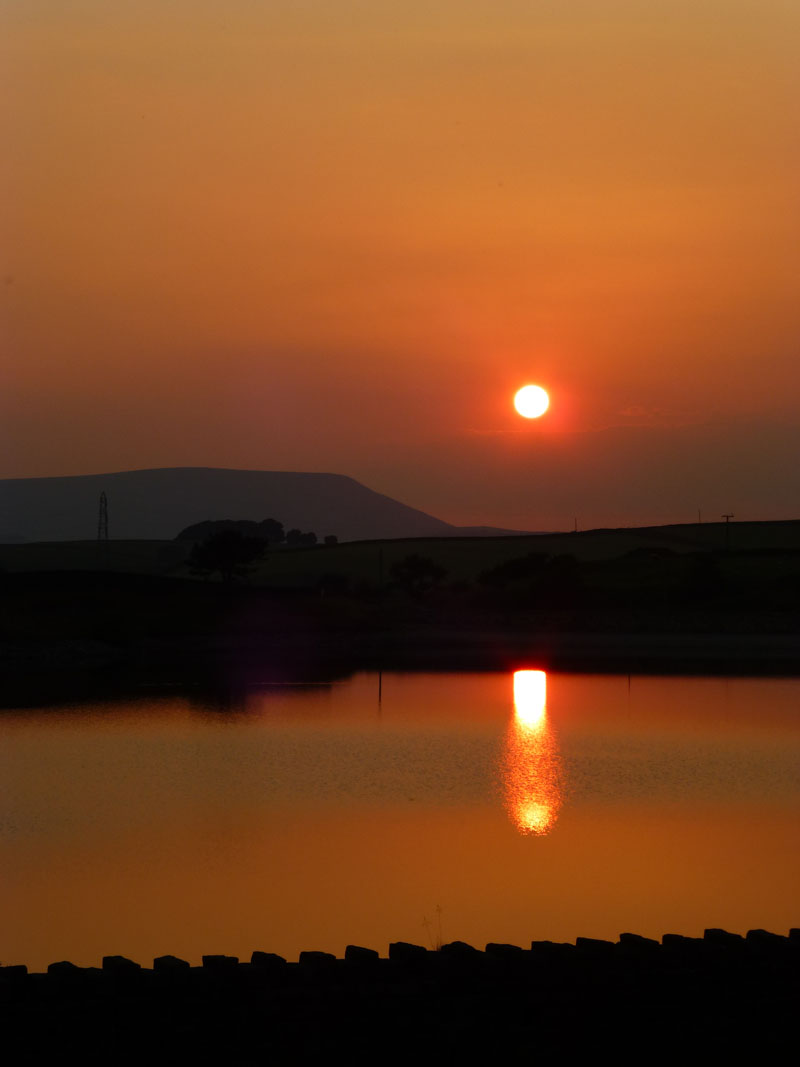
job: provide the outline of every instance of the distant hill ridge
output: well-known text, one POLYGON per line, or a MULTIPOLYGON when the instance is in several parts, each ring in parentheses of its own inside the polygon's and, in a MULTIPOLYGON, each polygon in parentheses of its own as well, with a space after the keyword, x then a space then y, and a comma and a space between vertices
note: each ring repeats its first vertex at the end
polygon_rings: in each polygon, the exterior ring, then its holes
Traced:
POLYGON ((333 533, 341 540, 443 536, 483 536, 519 533, 488 527, 457 527, 375 491, 341 474, 184 467, 139 470, 90 475, 0 480, 0 542, 88 540, 97 536, 99 497, 104 491, 108 499, 109 534, 112 539, 172 539, 187 526, 211 519, 277 519, 286 527, 317 531, 320 538, 333 533))

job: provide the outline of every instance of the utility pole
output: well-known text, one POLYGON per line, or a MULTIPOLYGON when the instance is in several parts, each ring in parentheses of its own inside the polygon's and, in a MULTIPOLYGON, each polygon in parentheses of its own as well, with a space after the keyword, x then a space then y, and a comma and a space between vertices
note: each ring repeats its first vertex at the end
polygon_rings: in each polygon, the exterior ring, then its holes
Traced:
POLYGON ((108 553, 109 549, 108 536, 108 516, 107 497, 105 491, 102 491, 99 500, 98 522, 97 533, 97 548, 96 552, 99 565, 104 568, 108 566, 108 553))
POLYGON ((730 552, 730 541, 729 522, 734 516, 733 512, 729 514, 723 514, 721 517, 725 519, 725 535, 726 552, 730 552))
POLYGON ((98 542, 108 541, 108 518, 107 497, 105 491, 102 490, 99 501, 98 526, 97 538, 98 542))

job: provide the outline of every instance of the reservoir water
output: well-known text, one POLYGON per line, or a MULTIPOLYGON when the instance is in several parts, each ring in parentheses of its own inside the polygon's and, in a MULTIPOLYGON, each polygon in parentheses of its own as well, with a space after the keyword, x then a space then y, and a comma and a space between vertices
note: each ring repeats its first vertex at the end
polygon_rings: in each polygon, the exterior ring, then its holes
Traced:
POLYGON ((124 954, 148 966, 154 956, 171 953, 197 963, 205 952, 248 956, 256 948, 295 959, 303 948, 342 953, 349 942, 385 950, 394 939, 426 944, 462 939, 482 948, 488 940, 526 945, 533 939, 615 938, 625 929, 656 938, 668 931, 698 936, 709 925, 743 933, 757 926, 783 933, 800 921, 800 680, 518 674, 361 674, 337 683, 261 688, 223 705, 186 695, 0 712, 0 961, 39 970, 60 959, 96 966, 105 954, 124 954))

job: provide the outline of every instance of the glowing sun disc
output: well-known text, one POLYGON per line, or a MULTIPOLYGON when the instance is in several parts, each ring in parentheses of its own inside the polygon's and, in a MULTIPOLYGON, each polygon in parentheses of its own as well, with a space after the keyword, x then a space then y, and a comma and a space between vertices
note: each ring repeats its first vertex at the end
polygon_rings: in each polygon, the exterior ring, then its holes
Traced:
POLYGON ((549 406, 549 396, 544 389, 536 385, 526 385, 517 391, 514 398, 514 405, 518 413, 527 419, 538 418, 546 412, 549 406))

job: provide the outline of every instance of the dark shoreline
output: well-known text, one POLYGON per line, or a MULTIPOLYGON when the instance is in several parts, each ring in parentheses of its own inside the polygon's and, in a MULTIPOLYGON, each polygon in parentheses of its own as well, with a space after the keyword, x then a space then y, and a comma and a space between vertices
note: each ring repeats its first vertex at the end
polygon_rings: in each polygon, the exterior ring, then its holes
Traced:
POLYGON ((754 929, 745 937, 710 928, 702 939, 665 935, 661 943, 625 933, 616 943, 578 938, 574 945, 535 941, 529 949, 489 944, 483 952, 457 941, 435 952, 403 943, 391 944, 387 960, 370 950, 349 946, 342 960, 325 953, 302 953, 298 964, 258 951, 247 964, 226 956, 205 956, 201 968, 164 956, 149 970, 121 957, 105 957, 102 968, 78 968, 66 962, 51 965, 47 974, 27 974, 24 967, 0 967, 3 1047, 35 1063, 71 1050, 87 1053, 96 1048, 115 1061, 182 1062, 188 1057, 219 1057, 234 1063, 307 1062, 319 1055, 344 1054, 351 1060, 464 1062, 513 1052, 592 1055, 603 1050, 626 1062, 649 1060, 666 1050, 675 1054, 752 1052, 766 1062, 794 1045, 800 976, 800 929, 786 937, 754 929))
MULTIPOLYGON (((91 692, 129 694, 148 687, 236 690, 277 681, 344 677, 359 670, 508 671, 526 666, 591 673, 800 675, 800 553, 755 558, 743 553, 725 557, 630 556, 600 564, 561 561, 542 590, 495 586, 478 580, 417 592, 391 587, 339 588, 333 578, 312 588, 281 588, 115 571, 32 571, 0 574, 0 667, 5 681, 0 706, 76 698, 91 692), (719 567, 718 584, 710 582, 719 567)), ((314 560, 332 560, 336 554, 319 551, 314 560)))
POLYGON ((334 681, 360 671, 512 671, 523 667, 596 674, 763 676, 800 677, 800 633, 600 632, 451 629, 426 627, 406 631, 278 634, 271 638, 247 634, 213 638, 188 637, 112 644, 99 641, 63 639, 0 643, 0 668, 4 675, 0 707, 19 707, 96 697, 128 697, 147 692, 201 691, 233 695, 253 687, 288 681, 334 681))

